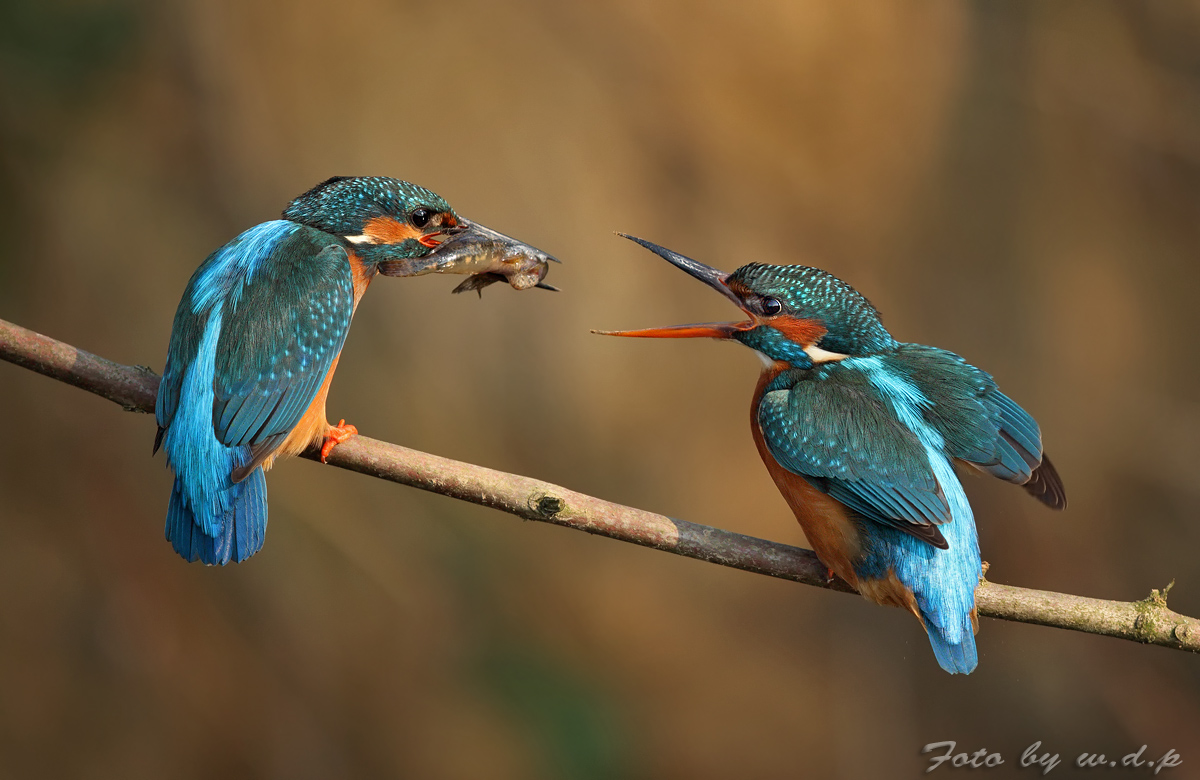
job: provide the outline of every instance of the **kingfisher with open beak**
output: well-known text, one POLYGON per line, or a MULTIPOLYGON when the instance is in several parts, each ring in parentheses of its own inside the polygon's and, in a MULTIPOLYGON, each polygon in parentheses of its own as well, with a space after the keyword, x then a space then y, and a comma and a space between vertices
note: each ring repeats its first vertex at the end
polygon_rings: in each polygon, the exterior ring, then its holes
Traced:
POLYGON ((1066 507, 1062 481, 1044 451, 1037 421, 999 390, 991 376, 946 350, 896 341, 885 329, 875 308, 851 286, 823 270, 796 265, 748 264, 728 274, 642 239, 626 236, 723 295, 748 315, 744 321, 679 326, 631 331, 597 331, 605 335, 651 338, 712 338, 738 341, 759 353, 764 365, 751 405, 751 429, 759 454, 823 564, 873 602, 909 609, 924 626, 940 667, 951 673, 969 673, 977 666, 975 591, 983 574, 972 510, 953 464, 965 464, 1020 486, 1051 509, 1066 507))
POLYGON ((322 462, 333 447, 358 433, 354 426, 327 422, 326 398, 355 310, 375 276, 413 276, 430 273, 470 274, 456 292, 506 280, 516 289, 553 288, 542 282, 553 256, 462 218, 439 195, 411 183, 387 177, 333 177, 294 199, 277 219, 252 227, 209 256, 191 277, 175 315, 164 372, 157 396, 155 453, 162 446, 175 477, 166 520, 166 537, 184 559, 212 565, 243 561, 262 547, 267 523, 266 471, 278 459, 320 444, 322 462))

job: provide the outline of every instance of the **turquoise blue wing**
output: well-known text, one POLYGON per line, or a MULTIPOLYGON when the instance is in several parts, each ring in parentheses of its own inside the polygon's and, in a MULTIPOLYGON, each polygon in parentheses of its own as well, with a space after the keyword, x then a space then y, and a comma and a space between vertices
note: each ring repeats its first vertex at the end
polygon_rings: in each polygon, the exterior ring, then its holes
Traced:
POLYGON ((326 235, 304 229, 279 244, 231 300, 218 346, 214 377, 213 423, 217 439, 227 446, 251 446, 253 457, 239 472, 240 477, 249 472, 279 444, 298 423, 318 393, 343 346, 350 324, 355 300, 348 256, 344 248, 326 235))
POLYGON ((768 449, 777 462, 865 518, 898 529, 944 549, 947 543, 936 526, 951 521, 951 510, 930 465, 928 450, 914 432, 905 427, 869 380, 854 370, 821 370, 806 373, 808 378, 763 394, 756 414, 768 449))
POLYGON ((250 228, 210 255, 194 272, 187 285, 174 317, 166 362, 156 402, 156 419, 160 430, 155 450, 161 442, 163 431, 173 424, 183 398, 184 382, 189 375, 195 378, 197 372, 210 373, 215 357, 208 353, 216 349, 215 340, 208 344, 210 349, 200 355, 201 342, 206 335, 219 337, 228 308, 236 304, 243 287, 270 258, 280 244, 290 239, 302 226, 286 221, 271 221, 250 228), (211 319, 218 329, 214 334, 207 334, 211 319))
POLYGON ((1044 503, 1054 508, 1065 506, 1065 494, 1061 480, 1044 452, 1040 428, 1032 416, 1000 391, 992 377, 951 352, 921 345, 905 344, 892 355, 879 359, 888 369, 904 375, 917 386, 927 402, 923 411, 924 420, 943 437, 947 455, 976 465, 996 477, 1020 485, 1044 503))
POLYGON ((156 412, 160 429, 167 429, 177 414, 185 375, 196 360, 200 336, 210 318, 220 316, 220 327, 212 360, 211 427, 219 444, 229 447, 251 447, 250 460, 239 467, 239 477, 244 477, 292 430, 312 402, 343 345, 353 312, 353 284, 347 252, 334 237, 290 222, 276 220, 252 228, 208 258, 191 278, 176 316, 156 412))
POLYGON ((315 397, 343 343, 353 307, 353 290, 348 257, 337 239, 288 221, 273 221, 253 227, 207 258, 190 280, 176 314, 155 412, 160 431, 155 446, 163 445, 175 477, 165 535, 184 558, 214 564, 243 560, 260 549, 267 524, 266 488, 258 464, 296 424, 315 397))

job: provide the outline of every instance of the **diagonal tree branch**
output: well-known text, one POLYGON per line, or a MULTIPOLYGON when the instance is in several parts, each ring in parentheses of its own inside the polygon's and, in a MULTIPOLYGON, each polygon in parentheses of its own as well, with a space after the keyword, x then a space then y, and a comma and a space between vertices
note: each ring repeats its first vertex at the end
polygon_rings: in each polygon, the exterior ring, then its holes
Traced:
MULTIPOLYGON (((827 580, 826 569, 811 551, 672 518, 596 498, 541 481, 448 459, 358 435, 332 450, 328 464, 503 511, 525 519, 546 522, 729 567, 838 591, 853 592, 851 587, 839 579, 827 580)), ((1200 652, 1200 620, 1174 613, 1166 605, 1168 587, 1136 602, 1110 601, 984 582, 976 592, 979 614, 989 617, 1061 628, 1200 652)), ((159 378, 149 369, 118 364, 0 319, 0 358, 112 400, 129 411, 153 413, 159 378)), ((303 457, 319 459, 319 452, 312 447, 303 457)))

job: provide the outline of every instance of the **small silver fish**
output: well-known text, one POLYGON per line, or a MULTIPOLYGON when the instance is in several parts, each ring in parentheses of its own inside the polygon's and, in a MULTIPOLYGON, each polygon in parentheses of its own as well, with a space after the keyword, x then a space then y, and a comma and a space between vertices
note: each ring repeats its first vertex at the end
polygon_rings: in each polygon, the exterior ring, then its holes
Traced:
POLYGON ((421 258, 380 262, 380 272, 389 276, 416 276, 430 273, 465 274, 470 276, 451 292, 457 293, 473 290, 481 294, 483 288, 499 281, 507 281, 514 289, 521 290, 533 287, 557 291, 557 288, 543 282, 551 262, 561 262, 552 256, 520 241, 481 225, 460 219, 458 228, 430 254, 421 258))

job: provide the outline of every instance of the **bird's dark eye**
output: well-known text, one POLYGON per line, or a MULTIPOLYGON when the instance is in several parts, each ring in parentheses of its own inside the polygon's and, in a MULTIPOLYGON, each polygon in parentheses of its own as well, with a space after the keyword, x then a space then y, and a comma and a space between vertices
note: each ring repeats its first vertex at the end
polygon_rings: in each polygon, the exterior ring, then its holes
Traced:
POLYGON ((412 225, 419 229, 424 228, 429 222, 433 216, 434 212, 426 208, 418 208, 409 213, 409 220, 412 225))
POLYGON ((782 308, 782 304, 778 299, 771 297, 767 297, 762 300, 762 308, 765 314, 770 315, 775 315, 781 312, 782 308))

